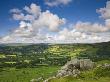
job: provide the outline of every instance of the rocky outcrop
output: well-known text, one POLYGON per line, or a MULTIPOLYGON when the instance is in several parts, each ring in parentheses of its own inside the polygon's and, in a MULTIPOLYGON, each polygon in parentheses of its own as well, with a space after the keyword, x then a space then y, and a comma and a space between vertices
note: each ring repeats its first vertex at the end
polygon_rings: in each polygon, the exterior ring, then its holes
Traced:
POLYGON ((50 77, 42 82, 49 82, 49 80, 56 78, 68 76, 72 75, 70 76, 76 77, 80 75, 80 71, 83 70, 88 70, 93 68, 94 66, 94 62, 93 62, 89 59, 72 59, 72 60, 68 62, 62 67, 61 67, 60 71, 59 69, 56 75, 57 76, 50 77))
POLYGON ((56 76, 56 77, 60 77, 72 75, 72 76, 76 77, 80 74, 80 70, 88 70, 93 68, 94 67, 94 63, 89 59, 74 59, 70 61, 65 64, 58 72, 56 76))
POLYGON ((110 69, 110 64, 106 63, 104 64, 99 65, 96 67, 105 68, 106 68, 110 69))
POLYGON ((102 65, 103 68, 107 68, 110 69, 110 64, 106 63, 102 65))
POLYGON ((30 82, 40 82, 44 80, 43 77, 38 77, 40 78, 30 80, 30 82))
POLYGON ((43 81, 44 82, 49 82, 49 80, 56 78, 54 75, 53 77, 49 77, 49 78, 43 81))

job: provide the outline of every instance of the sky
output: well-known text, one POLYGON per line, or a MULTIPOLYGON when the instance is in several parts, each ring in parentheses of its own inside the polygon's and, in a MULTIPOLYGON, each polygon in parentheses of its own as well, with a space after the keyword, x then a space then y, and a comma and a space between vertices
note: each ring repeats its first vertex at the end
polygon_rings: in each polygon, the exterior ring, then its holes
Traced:
POLYGON ((0 5, 0 43, 90 43, 105 42, 110 41, 110 1, 108 0, 1 0, 0 5))

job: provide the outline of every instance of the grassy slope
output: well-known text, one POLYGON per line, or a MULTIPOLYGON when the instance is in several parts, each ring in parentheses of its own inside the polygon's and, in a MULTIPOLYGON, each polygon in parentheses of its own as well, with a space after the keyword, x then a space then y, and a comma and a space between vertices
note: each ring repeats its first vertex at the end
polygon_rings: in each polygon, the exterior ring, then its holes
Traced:
POLYGON ((48 82, 109 82, 110 80, 110 78, 108 77, 103 77, 96 80, 97 79, 77 79, 69 77, 64 78, 54 79, 48 82))
POLYGON ((108 68, 96 67, 96 68, 86 71, 81 71, 81 72, 80 76, 75 78, 75 77, 70 76, 58 78, 53 79, 48 82, 109 82, 110 80, 110 68, 108 68))
POLYGON ((24 68, 20 69, 10 68, 5 68, 4 71, 0 72, 0 82, 30 82, 31 79, 35 78, 35 79, 42 76, 45 78, 49 77, 50 76, 54 74, 52 73, 54 73, 60 68, 56 66, 57 67, 51 67, 53 66, 49 67, 45 67, 33 68, 24 68))

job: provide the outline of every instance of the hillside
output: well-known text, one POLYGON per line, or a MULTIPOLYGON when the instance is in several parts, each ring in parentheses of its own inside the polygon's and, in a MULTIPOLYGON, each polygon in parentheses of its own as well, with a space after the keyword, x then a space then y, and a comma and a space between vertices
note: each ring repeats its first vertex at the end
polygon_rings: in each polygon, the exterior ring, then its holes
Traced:
POLYGON ((16 46, 11 45, 13 46, 11 46, 6 44, 7 45, 3 44, 5 45, 0 45, 0 63, 1 61, 0 65, 10 66, 14 66, 18 64, 31 64, 31 66, 42 65, 63 65, 68 61, 73 58, 88 58, 96 62, 102 60, 100 61, 105 60, 109 60, 110 58, 110 42, 106 42, 104 43, 88 44, 29 44, 31 45, 23 44, 22 45, 16 44, 16 46), (60 60, 63 60, 61 63, 60 60))
MULTIPOLYGON (((63 66, 69 61, 75 59, 73 58, 84 59, 90 59, 94 62, 95 62, 97 66, 101 64, 104 64, 109 63, 110 65, 110 42, 105 42, 105 43, 87 44, 19 44, 4 44, 0 45, 0 73, 1 77, 0 78, 0 82, 28 82, 31 80, 35 80, 39 78, 39 77, 43 77, 43 79, 46 79, 56 74, 59 69, 63 66)), ((86 71, 81 71, 81 73, 80 77, 76 78, 70 77, 72 76, 57 78, 53 79, 48 82, 74 82, 72 81, 79 82, 108 82, 110 79, 108 76, 109 76, 109 71, 110 69, 106 68, 108 69, 97 68, 97 67, 92 70, 86 71), (99 78, 100 77, 102 78, 99 78)))

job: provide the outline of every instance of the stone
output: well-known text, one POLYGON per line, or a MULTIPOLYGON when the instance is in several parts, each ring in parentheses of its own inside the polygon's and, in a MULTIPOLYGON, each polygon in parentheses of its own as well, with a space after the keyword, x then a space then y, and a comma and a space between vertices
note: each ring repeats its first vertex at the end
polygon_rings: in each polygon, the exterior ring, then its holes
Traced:
POLYGON ((92 69, 94 67, 94 63, 89 59, 80 59, 79 63, 80 61, 80 68, 81 70, 85 70, 92 69))
POLYGON ((72 59, 72 60, 68 62, 63 66, 62 66, 60 70, 59 69, 56 75, 56 76, 51 77, 43 81, 44 82, 50 82, 48 81, 54 78, 57 78, 71 76, 76 77, 80 75, 80 70, 85 70, 92 69, 94 66, 94 62, 93 62, 89 59, 72 59))
POLYGON ((56 76, 56 77, 60 77, 72 75, 72 76, 76 77, 80 74, 80 70, 85 70, 92 69, 94 66, 94 62, 93 62, 89 59, 72 59, 72 60, 68 62, 62 67, 61 68, 58 72, 56 76))
POLYGON ((43 77, 40 77, 36 79, 33 79, 29 82, 39 82, 43 81, 43 77))
POLYGON ((44 82, 49 82, 49 80, 56 78, 54 75, 53 77, 49 77, 49 78, 43 81, 44 82))

